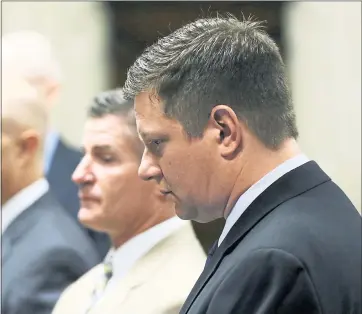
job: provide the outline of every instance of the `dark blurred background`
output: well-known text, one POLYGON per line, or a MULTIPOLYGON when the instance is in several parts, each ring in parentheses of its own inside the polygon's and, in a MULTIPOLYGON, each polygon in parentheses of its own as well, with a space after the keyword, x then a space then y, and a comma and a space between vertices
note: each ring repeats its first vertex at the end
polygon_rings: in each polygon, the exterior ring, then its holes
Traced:
POLYGON ((104 4, 108 14, 111 32, 111 60, 113 67, 112 79, 116 87, 124 81, 127 67, 134 62, 137 57, 145 48, 153 43, 162 35, 166 35, 180 27, 198 18, 214 16, 218 14, 230 13, 239 18, 251 15, 260 20, 267 21, 267 30, 283 51, 281 19, 281 10, 285 2, 243 2, 221 1, 210 2, 208 1, 174 2, 168 1, 156 2, 131 1, 127 2, 108 2, 104 4))

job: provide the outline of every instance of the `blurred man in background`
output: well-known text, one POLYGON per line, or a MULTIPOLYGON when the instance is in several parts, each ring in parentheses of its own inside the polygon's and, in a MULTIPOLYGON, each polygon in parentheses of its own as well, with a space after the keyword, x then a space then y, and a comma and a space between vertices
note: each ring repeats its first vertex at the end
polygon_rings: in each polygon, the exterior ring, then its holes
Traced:
POLYGON ((93 244, 87 235, 58 203, 49 190, 49 185, 43 174, 43 148, 47 125, 47 113, 36 90, 17 75, 13 76, 11 71, 2 67, 2 83, 1 150, 2 156, 1 171, 2 175, 1 194, 2 242, 2 269, 1 314, 27 314, 31 313, 46 314, 51 312, 62 291, 97 263, 99 258, 93 244))
POLYGON ((277 46, 257 22, 249 20, 242 22, 229 16, 199 20, 184 26, 146 49, 129 70, 124 92, 127 99, 134 99, 138 132, 146 146, 138 173, 145 180, 156 180, 162 187, 162 191, 176 201, 176 213, 181 217, 204 223, 225 217, 226 224, 210 255, 208 263, 181 310, 181 314, 264 314, 275 313, 284 314, 361 313, 361 218, 355 207, 342 191, 314 161, 310 161, 301 151, 296 141, 298 132, 284 64, 277 46))
MULTIPOLYGON (((2 64, 18 72, 21 77, 38 90, 39 94, 44 98, 44 103, 47 117, 47 121, 50 121, 50 114, 52 109, 59 102, 59 95, 61 88, 61 71, 60 66, 53 53, 51 45, 45 37, 35 32, 28 31, 5 34, 2 39, 2 64)), ((77 187, 71 180, 71 175, 81 158, 81 154, 79 151, 65 143, 58 133, 51 129, 50 125, 47 125, 47 132, 44 145, 44 170, 51 189, 63 207, 77 220, 77 215, 79 208, 78 192, 77 187)), ((88 229, 87 232, 95 244, 100 256, 100 261, 104 257, 110 246, 109 238, 104 234, 98 233, 88 229)), ((84 227, 79 224, 80 229, 84 227)))
POLYGON ((113 249, 107 256, 104 263, 96 267, 68 289, 58 302, 53 314, 82 314, 86 311, 90 314, 133 314, 137 313, 148 314, 174 314, 178 313, 189 291, 195 282, 205 263, 205 255, 195 236, 190 222, 183 221, 175 216, 174 203, 159 191, 158 183, 142 181, 138 176, 137 171, 142 156, 143 146, 137 135, 132 103, 123 99, 121 91, 116 90, 99 94, 89 111, 84 133, 83 143, 85 154, 73 175, 73 179, 80 187, 80 195, 81 203, 79 217, 82 223, 91 228, 108 233, 112 241, 113 249))

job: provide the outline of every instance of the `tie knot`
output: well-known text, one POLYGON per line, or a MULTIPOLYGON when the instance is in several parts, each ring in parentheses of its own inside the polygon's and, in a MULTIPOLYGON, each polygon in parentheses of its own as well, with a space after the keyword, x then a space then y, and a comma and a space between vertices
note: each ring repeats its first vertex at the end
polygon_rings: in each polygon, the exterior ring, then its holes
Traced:
POLYGON ((112 264, 113 256, 113 251, 110 251, 105 258, 102 264, 101 265, 103 269, 103 273, 100 273, 100 277, 95 284, 95 286, 92 293, 92 298, 88 307, 86 311, 86 313, 90 313, 89 312, 102 296, 108 283, 111 278, 113 274, 113 268, 112 264))
POLYGON ((113 273, 112 264, 110 263, 105 263, 103 264, 104 274, 105 276, 107 281, 112 277, 113 273))
POLYGON ((103 268, 104 274, 106 278, 107 281, 112 277, 113 273, 113 267, 112 263, 113 259, 113 252, 110 252, 105 258, 104 262, 103 263, 103 268))

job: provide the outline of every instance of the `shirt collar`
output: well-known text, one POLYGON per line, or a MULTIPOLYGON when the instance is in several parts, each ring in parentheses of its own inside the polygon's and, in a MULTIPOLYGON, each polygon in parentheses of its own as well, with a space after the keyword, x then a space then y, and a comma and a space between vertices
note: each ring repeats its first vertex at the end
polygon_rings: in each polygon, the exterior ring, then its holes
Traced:
POLYGON ((112 261, 113 275, 111 281, 120 281, 136 262, 156 245, 172 233, 187 223, 176 216, 157 225, 134 237, 117 249, 109 252, 112 256, 112 261))
POLYGON ((224 228, 218 241, 218 245, 220 245, 236 222, 256 198, 271 185, 281 177, 292 170, 300 166, 309 161, 309 160, 304 154, 300 154, 284 162, 275 168, 253 185, 244 193, 240 196, 234 207, 229 215, 226 220, 224 228))
POLYGON ((14 220, 23 212, 28 208, 37 200, 47 192, 49 188, 49 185, 46 179, 41 178, 28 186, 17 193, 11 198, 3 205, 1 210, 2 222, 2 235, 5 231, 14 220))

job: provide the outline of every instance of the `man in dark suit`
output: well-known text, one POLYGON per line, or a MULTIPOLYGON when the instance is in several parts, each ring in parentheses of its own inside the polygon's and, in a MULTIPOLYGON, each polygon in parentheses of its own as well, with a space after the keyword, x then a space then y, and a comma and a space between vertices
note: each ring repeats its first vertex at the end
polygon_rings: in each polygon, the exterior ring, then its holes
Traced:
POLYGON ((146 50, 129 70, 124 92, 126 98, 134 99, 138 131, 145 145, 143 156, 138 173, 145 180, 158 180, 163 193, 175 200, 177 214, 184 219, 207 222, 223 217, 227 221, 218 242, 213 246, 203 272, 181 310, 181 314, 269 314, 274 313, 287 314, 357 314, 361 312, 361 217, 346 195, 321 169, 314 161, 310 161, 301 151, 296 141, 298 133, 283 62, 277 46, 255 21, 241 21, 229 16, 225 18, 202 19, 188 25, 161 39, 146 50))
MULTIPOLYGON (((59 93, 61 86, 61 75, 60 67, 53 53, 50 43, 41 35, 37 33, 29 31, 24 31, 6 34, 2 39, 3 55, 3 63, 10 66, 35 87, 44 98, 44 103, 49 115, 51 110, 55 106, 59 99, 59 93)), ((80 151, 65 143, 58 133, 53 130, 49 126, 45 140, 44 147, 44 171, 52 192, 60 203, 78 223, 79 228, 84 229, 95 244, 101 259, 105 256, 110 247, 110 241, 106 234, 87 229, 79 223, 77 217, 79 209, 78 190, 77 186, 71 181, 71 176, 82 156, 80 151)))
POLYGON ((17 75, 11 76, 6 68, 2 86, 2 139, 1 143, 2 153, 1 213, 2 221, 2 265, 1 314, 50 313, 63 290, 99 262, 99 256, 92 243, 85 233, 58 203, 50 191, 48 183, 43 175, 42 154, 43 141, 46 130, 46 113, 44 107, 40 102, 37 92, 17 75))

